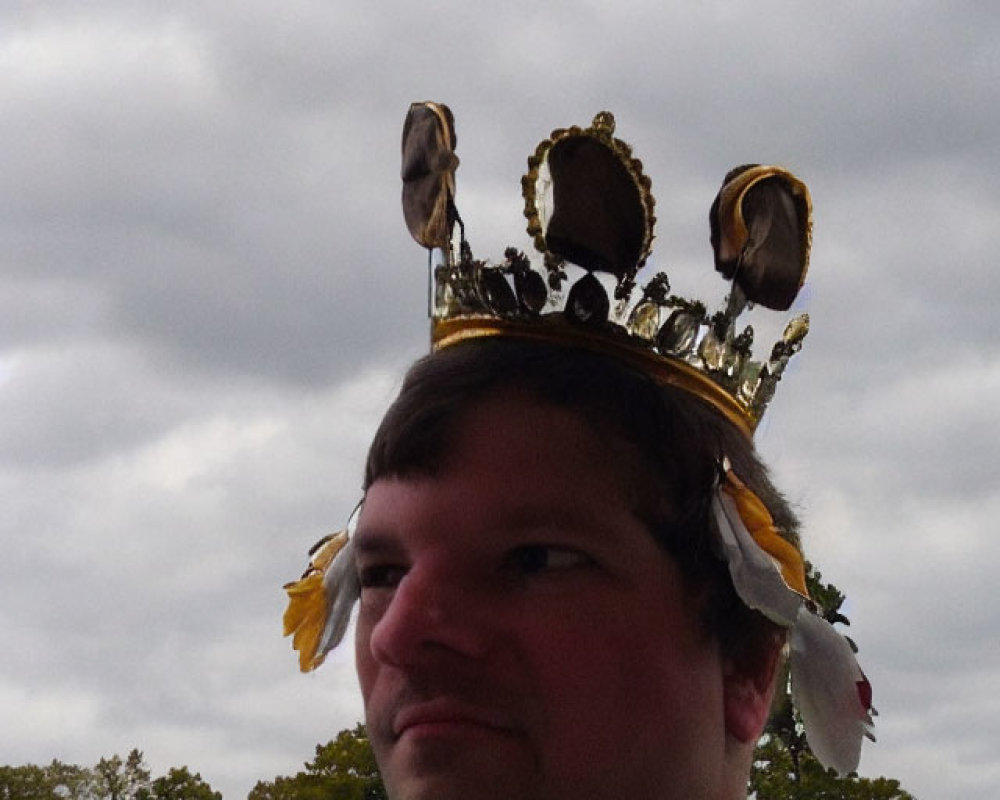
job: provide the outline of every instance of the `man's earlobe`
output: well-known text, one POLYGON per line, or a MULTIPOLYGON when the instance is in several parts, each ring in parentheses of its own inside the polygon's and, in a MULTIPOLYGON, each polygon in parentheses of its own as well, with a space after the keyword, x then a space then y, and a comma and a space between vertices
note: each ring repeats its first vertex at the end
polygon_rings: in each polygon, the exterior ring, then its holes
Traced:
POLYGON ((760 736, 768 719, 775 690, 775 682, 781 660, 781 648, 776 646, 763 658, 751 666, 730 660, 726 664, 724 674, 724 701, 725 723, 728 733, 742 743, 755 742, 760 736))

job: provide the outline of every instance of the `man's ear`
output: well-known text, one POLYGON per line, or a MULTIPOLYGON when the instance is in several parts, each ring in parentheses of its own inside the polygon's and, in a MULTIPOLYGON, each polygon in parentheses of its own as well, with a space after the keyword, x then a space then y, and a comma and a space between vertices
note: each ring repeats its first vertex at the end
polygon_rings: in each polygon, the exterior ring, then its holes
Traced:
POLYGON ((724 703, 726 732, 742 743, 755 742, 760 736, 768 719, 775 690, 775 682, 782 656, 781 642, 775 641, 774 645, 756 658, 740 663, 733 659, 727 659, 724 670, 724 703))

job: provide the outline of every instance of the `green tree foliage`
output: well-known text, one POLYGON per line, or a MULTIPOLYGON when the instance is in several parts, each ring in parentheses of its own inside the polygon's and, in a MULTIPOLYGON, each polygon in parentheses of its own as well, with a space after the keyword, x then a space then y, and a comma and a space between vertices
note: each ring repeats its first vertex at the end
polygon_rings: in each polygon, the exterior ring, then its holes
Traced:
POLYGON ((94 769, 96 797, 108 800, 149 800, 150 773, 144 764, 143 755, 138 749, 133 749, 124 760, 117 754, 107 758, 101 758, 94 769))
POLYGON ((95 796, 94 773, 92 769, 53 760, 49 766, 44 768, 48 778, 52 783, 59 797, 63 800, 92 800, 95 796))
POLYGON ((20 766, 0 766, 0 800, 222 800, 221 794, 212 790, 199 774, 192 775, 187 767, 171 768, 166 775, 152 780, 141 751, 133 749, 124 759, 118 755, 102 758, 91 769, 54 760, 46 767, 28 764, 20 766))
MULTIPOLYGON (((749 787, 750 796, 758 800, 915 800, 912 796, 901 788, 897 780, 882 777, 874 779, 859 778, 855 773, 842 778, 832 770, 825 770, 809 750, 801 720, 793 707, 786 668, 771 717, 755 752, 755 759, 749 787)), ((833 584, 823 584, 821 574, 807 563, 807 582, 809 591, 828 622, 849 625, 849 621, 841 612, 845 597, 833 584)), ((858 649, 848 637, 851 646, 858 649)))
POLYGON ((0 800, 55 800, 58 796, 49 780, 44 768, 33 765, 25 765, 17 767, 4 766, 0 768, 0 800))
POLYGON ((202 779, 199 773, 191 774, 187 767, 170 768, 167 774, 152 781, 150 788, 150 800, 223 800, 220 792, 213 791, 210 785, 202 779))
POLYGON ((336 738, 324 745, 317 745, 314 760, 305 764, 305 770, 292 777, 277 777, 271 782, 260 781, 248 795, 248 800, 386 800, 387 797, 364 726, 359 724, 352 730, 341 731, 336 738))
POLYGON ((44 767, 30 764, 19 766, 0 766, 0 800, 93 800, 97 797, 94 791, 94 772, 90 769, 53 760, 50 765, 44 767))

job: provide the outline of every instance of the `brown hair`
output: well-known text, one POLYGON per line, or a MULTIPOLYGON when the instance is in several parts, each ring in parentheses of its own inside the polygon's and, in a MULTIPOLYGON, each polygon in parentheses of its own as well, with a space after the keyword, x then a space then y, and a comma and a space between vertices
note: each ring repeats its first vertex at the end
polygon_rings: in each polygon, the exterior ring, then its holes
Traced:
POLYGON ((369 451, 364 480, 365 490, 381 477, 435 474, 448 454, 452 434, 463 412, 485 397, 503 391, 522 391, 535 399, 580 413, 599 435, 616 437, 633 456, 622 460, 623 485, 636 513, 663 548, 676 560, 693 589, 710 588, 707 625, 730 657, 756 662, 770 651, 778 631, 764 617, 746 608, 734 593, 726 567, 715 554, 709 519, 710 506, 721 460, 727 456, 739 478, 763 500, 783 536, 798 544, 796 517, 773 484, 751 441, 713 409, 683 391, 654 383, 650 378, 606 355, 551 344, 498 338, 475 340, 452 346, 422 358, 411 367, 398 396, 383 419, 369 451))

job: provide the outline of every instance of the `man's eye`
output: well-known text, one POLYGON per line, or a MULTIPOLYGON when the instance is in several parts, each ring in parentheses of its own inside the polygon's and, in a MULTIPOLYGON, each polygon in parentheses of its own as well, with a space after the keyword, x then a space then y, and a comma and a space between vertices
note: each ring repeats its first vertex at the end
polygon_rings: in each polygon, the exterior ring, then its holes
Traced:
POLYGON ((373 564, 359 567, 358 571, 359 581, 362 588, 396 588, 406 573, 405 567, 391 564, 373 564))
POLYGON ((550 572, 564 571, 589 564, 591 560, 583 553, 574 549, 547 545, 526 545, 517 548, 510 553, 508 557, 509 564, 520 573, 529 575, 550 572))

